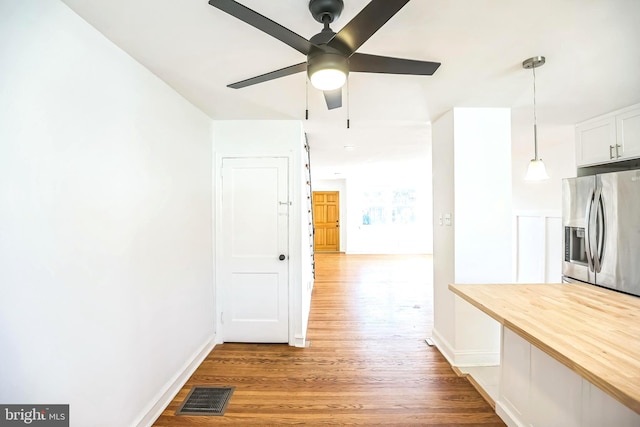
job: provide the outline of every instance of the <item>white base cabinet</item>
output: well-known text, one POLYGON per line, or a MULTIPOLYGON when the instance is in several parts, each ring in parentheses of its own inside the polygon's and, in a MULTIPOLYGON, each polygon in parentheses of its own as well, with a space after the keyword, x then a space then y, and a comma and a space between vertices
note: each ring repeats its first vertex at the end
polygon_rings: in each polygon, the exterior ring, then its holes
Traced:
POLYGON ((499 408, 501 407, 510 413, 510 418, 521 420, 530 420, 530 411, 529 394, 531 385, 530 378, 531 352, 531 344, 507 328, 503 327, 502 339, 501 370, 500 376, 501 380, 499 396, 496 403, 496 410, 499 414, 499 408))
POLYGON ((496 411, 509 427, 600 427, 605 426, 628 427, 640 427, 640 415, 610 396, 570 369, 542 351, 506 327, 503 327, 502 344, 501 379, 499 396, 496 402, 496 411))
POLYGON ((530 388, 530 422, 532 426, 563 427, 582 427, 581 417, 582 377, 560 363, 532 345, 531 349, 530 388))
POLYGON ((594 118, 576 125, 576 163, 578 167, 598 165, 633 159, 640 158, 640 103, 626 108, 615 111, 605 115, 594 118))

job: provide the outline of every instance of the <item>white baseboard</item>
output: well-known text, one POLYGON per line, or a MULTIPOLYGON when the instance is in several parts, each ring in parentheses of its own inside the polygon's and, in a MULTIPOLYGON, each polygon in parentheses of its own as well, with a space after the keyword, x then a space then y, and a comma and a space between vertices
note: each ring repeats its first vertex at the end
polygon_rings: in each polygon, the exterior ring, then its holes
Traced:
POLYGON ((500 352, 465 351, 459 351, 454 353, 455 366, 460 367, 473 367, 496 366, 500 365, 500 352))
POLYGON ((508 407, 506 407, 501 401, 496 401, 496 413, 505 423, 509 427, 526 427, 526 425, 519 420, 508 407))
POLYGON ((434 328, 432 331, 432 338, 435 345, 451 366, 455 366, 454 352, 452 347, 449 342, 440 335, 438 331, 434 328))
POLYGON ((300 336, 296 335, 294 338, 293 344, 289 344, 292 345, 298 348, 303 348, 306 346, 305 337, 300 336))
POLYGON ((151 427, 164 410, 170 403, 187 381, 216 345, 216 337, 214 336, 208 340, 194 356, 181 372, 179 372, 170 380, 166 384, 143 413, 138 422, 134 423, 137 427, 151 427))
POLYGON ((500 352, 466 351, 456 351, 447 340, 440 335, 436 329, 433 329, 432 336, 434 343, 438 349, 452 366, 460 367, 483 366, 495 366, 500 364, 500 352))

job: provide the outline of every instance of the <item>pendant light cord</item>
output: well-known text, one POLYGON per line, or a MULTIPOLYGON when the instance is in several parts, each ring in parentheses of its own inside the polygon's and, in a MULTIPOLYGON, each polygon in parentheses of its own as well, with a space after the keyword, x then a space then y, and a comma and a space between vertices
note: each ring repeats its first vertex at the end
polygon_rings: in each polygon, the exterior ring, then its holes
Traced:
POLYGON ((546 60, 544 56, 537 56, 524 60, 522 64, 523 68, 528 69, 532 68, 533 78, 533 117, 534 139, 534 158, 530 161, 525 178, 528 181, 535 181, 547 179, 549 178, 544 163, 538 156, 537 127, 537 112, 536 75, 535 68, 544 65, 546 60))
POLYGON ((532 67, 533 73, 533 102, 534 110, 533 108, 534 118, 534 158, 537 162, 538 158, 537 134, 537 126, 536 103, 536 85, 535 70, 536 66, 534 63, 532 67))

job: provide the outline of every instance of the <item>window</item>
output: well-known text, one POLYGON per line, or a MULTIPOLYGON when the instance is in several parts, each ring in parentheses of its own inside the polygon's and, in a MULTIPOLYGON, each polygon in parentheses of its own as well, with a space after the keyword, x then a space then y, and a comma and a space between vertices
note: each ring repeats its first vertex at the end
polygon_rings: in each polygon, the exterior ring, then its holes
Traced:
POLYGON ((382 225, 405 224, 413 224, 416 220, 416 210, 417 198, 415 189, 375 189, 364 192, 362 225, 382 225))

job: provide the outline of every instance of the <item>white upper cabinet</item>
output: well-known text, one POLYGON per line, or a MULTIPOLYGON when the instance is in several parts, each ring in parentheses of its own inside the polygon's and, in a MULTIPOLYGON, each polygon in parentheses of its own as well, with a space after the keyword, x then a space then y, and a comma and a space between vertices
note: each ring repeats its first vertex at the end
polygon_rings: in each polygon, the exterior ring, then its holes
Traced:
POLYGON ((640 106, 636 106, 635 109, 616 115, 617 142, 622 146, 621 158, 623 157, 626 159, 640 157, 640 106))
POLYGON ((616 121, 614 115, 603 119, 594 119, 576 126, 576 162, 577 166, 584 166, 604 163, 616 161, 615 147, 616 143, 616 121))
POLYGON ((581 123, 576 125, 576 163, 578 167, 610 163, 635 158, 640 158, 640 103, 581 123))

